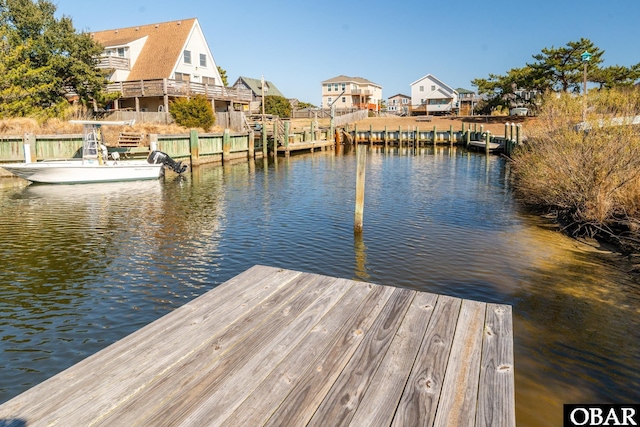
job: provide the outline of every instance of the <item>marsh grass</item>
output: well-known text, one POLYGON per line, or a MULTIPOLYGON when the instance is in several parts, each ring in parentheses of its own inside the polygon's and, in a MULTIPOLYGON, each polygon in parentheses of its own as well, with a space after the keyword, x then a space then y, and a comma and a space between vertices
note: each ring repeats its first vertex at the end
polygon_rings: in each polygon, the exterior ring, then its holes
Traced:
POLYGON ((623 248, 636 251, 640 246, 640 127, 630 124, 632 118, 640 114, 640 91, 636 89, 626 90, 593 91, 589 93, 587 115, 588 131, 579 130, 575 127, 582 119, 582 98, 567 94, 548 96, 544 101, 535 127, 529 129, 527 143, 521 146, 513 155, 514 184, 518 195, 525 203, 555 212, 569 233, 574 235, 612 239, 623 248))

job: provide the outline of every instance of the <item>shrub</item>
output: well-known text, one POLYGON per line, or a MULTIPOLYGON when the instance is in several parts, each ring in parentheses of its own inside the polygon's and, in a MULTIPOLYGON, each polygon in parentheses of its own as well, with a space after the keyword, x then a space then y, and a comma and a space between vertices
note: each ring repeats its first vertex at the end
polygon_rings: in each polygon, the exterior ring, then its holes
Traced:
POLYGON ((513 167, 515 190, 525 203, 554 210, 569 221, 569 230, 577 234, 600 235, 611 234, 623 224, 627 231, 640 220, 640 135, 636 127, 622 122, 640 113, 640 90, 595 91, 589 92, 588 131, 581 130, 575 126, 582 120, 583 99, 570 94, 546 96, 540 109, 537 127, 528 131, 528 139, 513 155, 513 167))
POLYGON ((210 102, 202 95, 198 95, 190 99, 184 98, 180 98, 172 102, 170 106, 170 111, 175 121, 178 125, 190 128, 200 128, 207 131, 215 124, 215 118, 213 113, 213 109, 210 102))
POLYGON ((290 102, 285 98, 281 96, 276 96, 270 95, 265 97, 264 101, 265 103, 265 113, 267 114, 276 115, 282 118, 287 118, 291 117, 291 112, 292 110, 290 102))

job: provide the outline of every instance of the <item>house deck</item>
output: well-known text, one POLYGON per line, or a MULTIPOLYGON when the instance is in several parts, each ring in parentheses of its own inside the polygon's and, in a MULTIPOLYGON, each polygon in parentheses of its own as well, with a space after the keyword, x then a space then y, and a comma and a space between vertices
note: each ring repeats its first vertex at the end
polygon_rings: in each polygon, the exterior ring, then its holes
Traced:
POLYGON ((255 266, 185 305, 0 406, 0 425, 227 425, 231 426, 286 425, 357 425, 361 426, 408 425, 448 426, 452 425, 515 426, 512 323, 510 306, 484 303, 417 291, 262 266, 255 266))

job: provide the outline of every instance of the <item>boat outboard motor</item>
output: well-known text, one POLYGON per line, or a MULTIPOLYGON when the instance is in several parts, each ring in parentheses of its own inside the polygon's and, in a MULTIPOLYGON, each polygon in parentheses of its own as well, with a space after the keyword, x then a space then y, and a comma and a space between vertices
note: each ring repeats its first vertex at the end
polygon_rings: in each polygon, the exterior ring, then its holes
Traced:
POLYGON ((147 159, 148 163, 153 164, 157 164, 161 163, 175 172, 181 174, 186 171, 187 165, 183 164, 182 161, 177 161, 173 160, 170 156, 163 152, 157 150, 153 150, 149 155, 147 159))

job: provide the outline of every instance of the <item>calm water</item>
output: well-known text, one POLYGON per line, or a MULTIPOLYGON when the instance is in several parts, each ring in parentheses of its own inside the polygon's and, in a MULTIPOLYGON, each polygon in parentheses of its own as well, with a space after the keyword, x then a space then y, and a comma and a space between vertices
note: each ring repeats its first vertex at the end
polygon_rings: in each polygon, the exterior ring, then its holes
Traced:
POLYGON ((367 158, 364 234, 354 239, 355 155, 351 154, 317 153, 284 159, 197 168, 181 180, 98 185, 3 187, 0 191, 0 404, 187 302, 257 263, 266 265, 406 287, 460 297, 513 305, 515 344, 517 421, 519 426, 561 425, 562 403, 640 402, 640 283, 625 273, 601 260, 593 251, 563 236, 544 221, 524 213, 515 202, 508 185, 508 167, 501 158, 441 147, 424 149, 414 156, 406 153, 371 151, 367 158))

